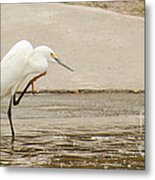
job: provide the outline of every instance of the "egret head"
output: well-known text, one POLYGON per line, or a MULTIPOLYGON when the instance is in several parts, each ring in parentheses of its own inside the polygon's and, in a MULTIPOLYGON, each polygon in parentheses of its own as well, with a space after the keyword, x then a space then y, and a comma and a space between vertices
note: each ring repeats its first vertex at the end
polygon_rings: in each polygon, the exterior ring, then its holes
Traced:
POLYGON ((35 51, 41 53, 47 60, 49 62, 55 63, 56 62, 60 65, 66 68, 71 71, 75 71, 73 69, 66 65, 59 59, 57 57, 56 53, 50 48, 46 46, 40 46, 36 48, 35 47, 35 51))

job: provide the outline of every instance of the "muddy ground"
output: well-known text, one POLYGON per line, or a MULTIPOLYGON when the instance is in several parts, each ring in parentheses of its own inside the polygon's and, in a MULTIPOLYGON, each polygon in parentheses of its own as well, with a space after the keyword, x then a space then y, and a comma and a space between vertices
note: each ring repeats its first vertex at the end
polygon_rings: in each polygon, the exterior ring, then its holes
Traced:
POLYGON ((38 94, 34 96, 27 94, 19 106, 13 108, 13 121, 16 134, 16 139, 12 147, 10 143, 11 139, 8 121, 6 114, 6 105, 7 99, 2 102, 1 117, 1 165, 4 166, 29 167, 45 167, 78 168, 89 168, 112 169, 145 169, 144 160, 145 153, 144 148, 144 94, 142 93, 136 94, 123 92, 125 93, 108 93, 86 94, 38 94))

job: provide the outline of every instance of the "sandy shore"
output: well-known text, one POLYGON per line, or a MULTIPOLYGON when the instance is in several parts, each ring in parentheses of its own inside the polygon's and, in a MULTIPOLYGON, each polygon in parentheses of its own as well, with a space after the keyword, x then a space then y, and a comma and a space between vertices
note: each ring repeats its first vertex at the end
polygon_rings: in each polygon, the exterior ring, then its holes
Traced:
POLYGON ((144 90, 144 18, 138 17, 126 16, 97 8, 93 8, 52 3, 48 4, 44 3, 45 4, 3 4, 1 10, 1 47, 2 57, 16 41, 23 39, 31 41, 34 47, 43 44, 45 44, 51 47, 56 51, 58 56, 66 63, 75 69, 74 73, 69 72, 55 64, 49 65, 48 75, 37 83, 37 90, 64 89, 121 89, 144 90))

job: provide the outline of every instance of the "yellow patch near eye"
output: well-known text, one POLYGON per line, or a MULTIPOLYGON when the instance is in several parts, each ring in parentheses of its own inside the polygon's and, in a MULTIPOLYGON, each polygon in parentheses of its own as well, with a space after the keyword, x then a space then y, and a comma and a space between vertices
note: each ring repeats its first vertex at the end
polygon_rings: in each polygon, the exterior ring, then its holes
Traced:
POLYGON ((53 59, 57 57, 56 56, 54 53, 51 53, 51 56, 53 59))

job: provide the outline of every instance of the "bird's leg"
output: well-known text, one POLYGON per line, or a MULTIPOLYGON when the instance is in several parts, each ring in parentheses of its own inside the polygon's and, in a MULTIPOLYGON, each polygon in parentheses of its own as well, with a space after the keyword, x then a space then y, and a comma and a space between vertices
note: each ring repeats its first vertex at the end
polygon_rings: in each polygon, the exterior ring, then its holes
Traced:
POLYGON ((20 95, 16 101, 16 93, 14 94, 13 99, 13 105, 15 106, 19 104, 22 98, 31 84, 31 81, 30 81, 20 95))
POLYGON ((43 73, 35 77, 30 81, 29 82, 18 98, 16 101, 16 93, 14 94, 13 99, 13 105, 15 106, 19 104, 22 98, 26 92, 27 90, 30 86, 31 85, 39 78, 47 74, 46 73, 46 72, 43 73))
POLYGON ((8 117, 10 124, 12 136, 12 140, 11 143, 12 145, 15 139, 15 134, 12 121, 12 111, 11 113, 12 105, 12 97, 11 97, 8 110, 7 115, 8 113, 8 117))

